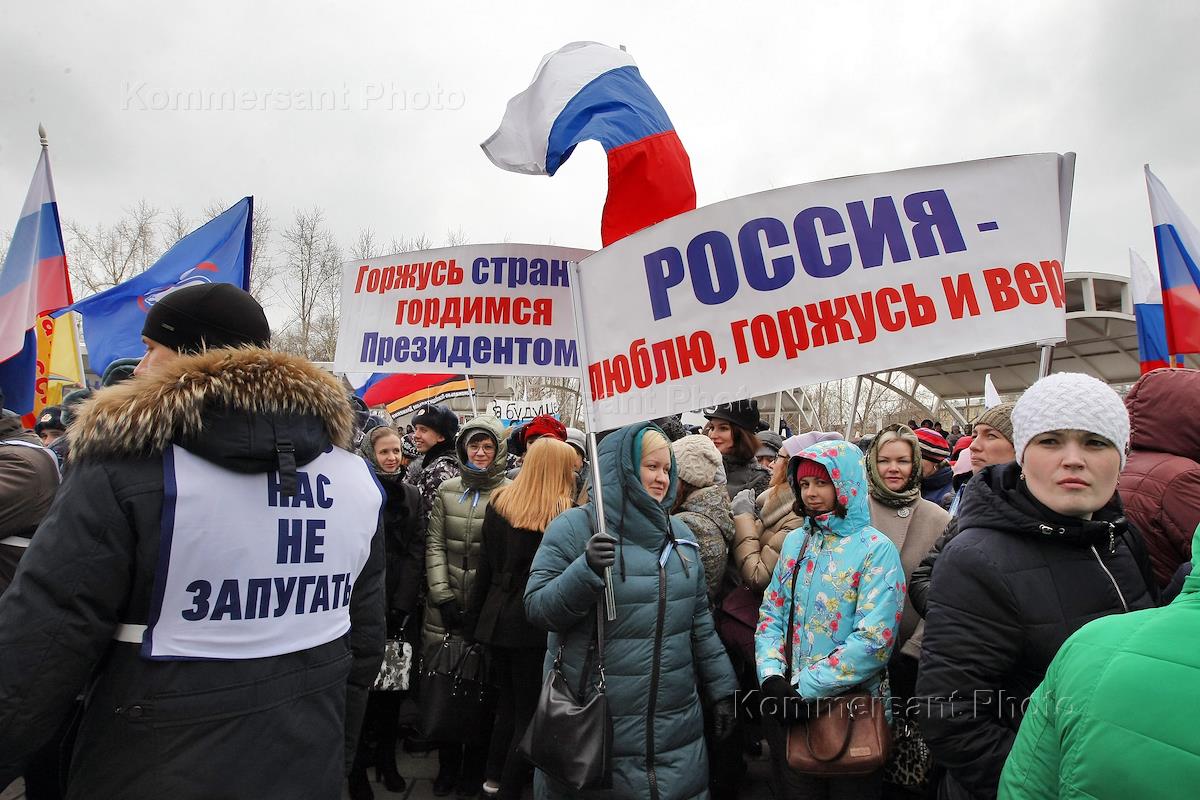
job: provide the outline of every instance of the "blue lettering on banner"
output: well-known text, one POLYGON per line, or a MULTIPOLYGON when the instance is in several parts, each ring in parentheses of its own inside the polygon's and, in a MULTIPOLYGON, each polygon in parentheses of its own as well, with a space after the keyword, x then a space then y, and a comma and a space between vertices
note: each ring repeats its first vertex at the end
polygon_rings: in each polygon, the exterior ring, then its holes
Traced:
POLYGON ((222 581, 210 619, 219 620, 227 616, 231 620, 240 620, 242 616, 242 607, 238 581, 234 579, 227 579, 222 581))
POLYGON ((568 286, 568 267, 569 261, 557 259, 494 256, 474 258, 472 262, 471 275, 473 283, 480 285, 507 285, 510 289, 526 285, 563 287, 568 286))
POLYGON ((186 591, 195 595, 192 599, 194 609, 185 609, 182 613, 182 617, 188 621, 198 621, 207 618, 209 610, 209 597, 211 593, 211 585, 208 581, 200 580, 195 580, 187 585, 186 591))
POLYGON ((333 611, 350 603, 351 576, 348 572, 330 575, 313 575, 267 578, 250 578, 245 583, 245 592, 240 581, 232 578, 222 580, 215 599, 210 602, 212 582, 204 580, 193 580, 185 589, 194 596, 190 599, 194 607, 182 611, 181 616, 185 621, 262 619, 272 615, 270 609, 274 600, 274 617, 281 617, 289 613, 300 614, 333 611))
POLYGON ((276 606, 273 616, 280 617, 284 615, 290 606, 290 600, 295 590, 297 582, 296 576, 291 576, 285 579, 280 577, 274 577, 274 585, 276 593, 276 606))
POLYGON ((305 614, 305 602, 307 594, 307 588, 316 582, 316 576, 309 575, 299 577, 296 597, 295 614, 305 614))
POLYGON ((313 599, 310 609, 310 613, 315 613, 319 611, 326 611, 330 610, 329 584, 329 577, 324 575, 319 575, 314 586, 313 599))
MULTIPOLYGON (((412 361, 426 363, 443 363, 450 367, 462 367, 468 372, 472 366, 491 364, 496 365, 528 364, 531 360, 541 366, 578 367, 577 345, 573 339, 539 337, 487 336, 443 336, 387 337, 375 332, 366 332, 362 354, 363 363, 373 363, 379 366, 394 360, 393 353, 400 351, 400 339, 405 341, 405 349, 412 361)), ((269 484, 269 500, 271 505, 313 506, 311 486, 297 487, 296 499, 278 498, 278 477, 274 475, 273 482, 269 484)), ((531 312, 535 318, 539 312, 536 300, 531 312)), ((321 497, 318 493, 317 504, 324 508, 321 497)))
POLYGON ((296 471, 297 489, 291 497, 283 496, 281 490, 281 482, 278 472, 267 473, 267 499, 269 507, 284 507, 331 508, 334 500, 325 490, 331 486, 331 480, 325 475, 318 473, 316 479, 316 490, 315 495, 309 474, 304 471, 296 471))
MULTIPOLYGON (((736 251, 730 237, 721 230, 701 231, 682 249, 670 245, 642 256, 652 314, 656 321, 671 316, 670 292, 689 278, 695 300, 706 305, 717 305, 732 299, 739 289, 742 274, 750 287, 759 291, 773 291, 787 286, 796 276, 796 256, 806 274, 817 279, 839 277, 858 262, 865 269, 883 266, 886 257, 898 265, 915 257, 926 258, 967 250, 966 244, 949 197, 944 188, 911 193, 900 200, 906 220, 901 221, 895 197, 874 197, 869 214, 865 201, 848 202, 844 212, 825 205, 800 210, 790 222, 770 217, 757 218, 744 223, 738 233, 736 251), (776 250, 768 272, 763 246, 776 250)), ((364 360, 369 347, 364 339, 364 360)))
POLYGON ((325 530, 325 520, 278 519, 278 538, 276 563, 283 564, 312 563, 320 563, 324 561, 324 555, 319 550, 324 544, 324 535, 318 532, 325 530))

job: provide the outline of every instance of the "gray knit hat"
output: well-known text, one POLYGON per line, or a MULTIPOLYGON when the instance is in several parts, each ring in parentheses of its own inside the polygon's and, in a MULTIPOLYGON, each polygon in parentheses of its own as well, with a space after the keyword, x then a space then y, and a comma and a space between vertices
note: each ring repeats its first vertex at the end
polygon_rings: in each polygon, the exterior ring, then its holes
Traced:
POLYGON ((1011 444, 1014 440, 1013 423, 1012 416, 1016 402, 1007 402, 989 408, 974 421, 976 425, 983 424, 995 429, 1001 433, 1011 444))
POLYGON ((1012 411, 1013 441, 1017 463, 1023 464, 1024 451, 1034 437, 1045 432, 1055 430, 1083 430, 1102 436, 1114 444, 1120 453, 1121 469, 1125 467, 1130 431, 1128 412, 1122 400, 1108 385, 1089 375, 1078 373, 1056 373, 1038 380, 1019 399, 1012 411))
POLYGON ((712 486, 716 481, 717 472, 722 466, 721 454, 708 436, 696 434, 686 436, 672 443, 671 448, 676 460, 679 479, 697 488, 712 486))

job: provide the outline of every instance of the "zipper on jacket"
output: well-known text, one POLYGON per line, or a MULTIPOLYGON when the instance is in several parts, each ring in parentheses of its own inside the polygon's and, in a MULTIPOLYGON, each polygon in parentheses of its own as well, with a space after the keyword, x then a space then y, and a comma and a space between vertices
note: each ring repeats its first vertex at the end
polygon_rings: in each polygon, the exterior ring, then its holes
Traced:
POLYGON ((1090 548, 1104 572, 1109 578, 1116 591, 1125 612, 1129 611, 1128 605, 1121 591, 1117 582, 1112 574, 1102 560, 1095 546, 1093 544, 1090 548))
POLYGON ((647 709, 646 726, 647 741, 646 746, 646 768, 651 800, 659 800, 659 793, 654 762, 655 754, 654 727, 657 694, 661 665, 661 652, 666 602, 666 586, 667 574, 664 566, 659 563, 659 588, 655 635, 655 647, 653 657, 649 700, 647 709))

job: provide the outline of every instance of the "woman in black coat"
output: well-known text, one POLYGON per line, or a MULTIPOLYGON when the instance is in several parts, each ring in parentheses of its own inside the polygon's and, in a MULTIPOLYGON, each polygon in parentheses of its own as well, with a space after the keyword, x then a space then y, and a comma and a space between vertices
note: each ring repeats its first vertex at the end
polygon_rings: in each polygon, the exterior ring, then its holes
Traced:
POLYGON ((571 507, 575 489, 575 449, 551 437, 540 437, 529 446, 521 469, 512 485, 494 491, 484 517, 480 561, 468 603, 466 627, 468 636, 489 647, 498 691, 498 704, 486 771, 485 796, 519 799, 530 772, 516 748, 536 708, 542 679, 547 633, 526 621, 523 599, 533 559, 547 525, 562 511, 571 507))
POLYGON ((1064 373, 1041 379, 1023 395, 1012 412, 1016 463, 989 465, 968 483, 956 518, 960 532, 947 544, 932 575, 915 710, 922 717, 922 730, 935 758, 947 770, 938 796, 943 799, 996 797, 1000 775, 1022 719, 1026 702, 1064 641, 1087 622, 1103 616, 1153 607, 1156 601, 1146 579, 1148 564, 1138 533, 1126 523, 1115 489, 1129 437, 1129 421, 1122 401, 1109 387, 1086 375, 1064 373))
MULTIPOLYGON (((385 591, 388 639, 405 639, 416 649, 420 634, 420 620, 415 618, 425 556, 423 522, 420 493, 414 486, 404 481, 402 442, 398 431, 388 425, 370 430, 360 446, 360 453, 372 467, 385 493, 386 501, 381 511, 385 545, 385 591)), ((350 792, 353 800, 369 800, 373 795, 367 776, 367 766, 374 763, 377 781, 382 781, 390 792, 403 792, 407 784, 399 772, 395 761, 400 707, 404 693, 394 690, 372 690, 369 694, 364 728, 350 777, 350 792)))

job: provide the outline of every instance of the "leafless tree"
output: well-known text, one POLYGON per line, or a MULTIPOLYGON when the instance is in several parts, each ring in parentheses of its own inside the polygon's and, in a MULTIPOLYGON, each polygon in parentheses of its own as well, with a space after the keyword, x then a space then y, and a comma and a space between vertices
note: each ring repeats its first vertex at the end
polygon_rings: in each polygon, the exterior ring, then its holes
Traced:
POLYGON ((77 297, 83 297, 102 291, 125 281, 144 271, 158 259, 162 252, 162 235, 159 230, 161 211, 142 199, 136 206, 128 209, 120 220, 111 226, 99 224, 90 229, 75 220, 67 222, 67 250, 77 297))
POLYGON ((452 247, 462 245, 467 243, 467 235, 461 226, 456 228, 447 230, 446 241, 446 247, 452 247))
POLYGON ((417 252, 430 249, 434 247, 432 240, 425 234, 419 234, 411 237, 392 237, 389 245, 387 254, 392 254, 412 252, 417 252))
POLYGON ((180 207, 176 206, 167 214, 162 226, 163 230, 162 247, 164 253, 192 231, 195 226, 192 221, 183 211, 180 207))
POLYGON ((285 285, 283 295, 292 315, 281 343, 284 348, 315 360, 325 360, 326 342, 332 329, 332 339, 336 343, 336 334, 341 272, 341 253, 332 234, 326 227, 324 213, 320 208, 315 207, 308 211, 298 210, 291 225, 281 234, 284 244, 281 256, 281 277, 285 285))
MULTIPOLYGON (((273 228, 273 221, 266 204, 255 198, 251 228, 251 253, 250 292, 262 305, 267 305, 275 296, 273 285, 277 270, 271 254, 271 236, 273 228)), ((203 216, 206 221, 213 219, 228 209, 229 205, 217 200, 208 203, 203 210, 203 216)))
POLYGON ((377 244, 373 229, 367 228, 359 231, 358 235, 351 249, 350 254, 351 258, 355 260, 365 260, 375 258, 385 254, 380 251, 381 247, 377 244))

